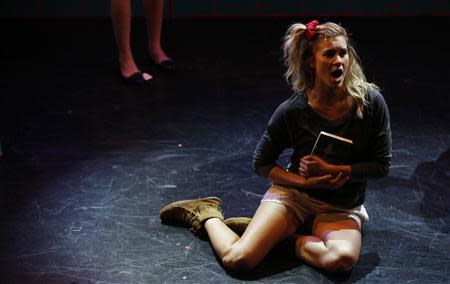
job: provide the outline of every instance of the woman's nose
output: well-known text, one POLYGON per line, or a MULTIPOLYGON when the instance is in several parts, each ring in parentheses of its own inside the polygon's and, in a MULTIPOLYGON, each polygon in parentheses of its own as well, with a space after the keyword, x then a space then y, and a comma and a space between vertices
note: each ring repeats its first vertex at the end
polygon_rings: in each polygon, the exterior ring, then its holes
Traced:
POLYGON ((333 60, 333 64, 342 64, 343 60, 343 58, 341 56, 337 55, 335 56, 334 56, 333 60))

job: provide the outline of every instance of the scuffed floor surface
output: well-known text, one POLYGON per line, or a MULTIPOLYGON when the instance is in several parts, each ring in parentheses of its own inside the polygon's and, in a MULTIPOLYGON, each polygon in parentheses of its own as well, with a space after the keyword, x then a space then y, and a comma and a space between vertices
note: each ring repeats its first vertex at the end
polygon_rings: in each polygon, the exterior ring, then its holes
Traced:
POLYGON ((169 54, 177 60, 179 68, 175 74, 160 73, 146 62, 144 22, 136 21, 133 27, 133 43, 138 63, 156 76, 149 88, 125 87, 118 76, 112 32, 108 21, 2 21, 3 42, 0 48, 1 136, 3 155, 0 159, 0 278, 3 283, 234 283, 250 281, 256 283, 450 283, 450 114, 448 74, 449 44, 441 40, 449 23, 449 18, 405 19, 376 18, 360 19, 336 19, 352 31, 369 79, 379 84, 390 108, 393 137, 393 160, 391 174, 385 179, 370 182, 366 205, 372 220, 363 226, 363 245, 359 262, 350 273, 328 274, 310 267, 278 248, 254 272, 243 275, 231 275, 225 272, 213 253, 209 243, 198 238, 187 229, 162 225, 159 219, 159 208, 175 200, 214 195, 222 197, 225 216, 252 216, 269 182, 255 176, 251 167, 253 150, 272 112, 290 93, 282 76, 281 39, 291 19, 169 21, 165 26, 165 42, 169 54), (427 27, 416 22, 430 22, 427 27))

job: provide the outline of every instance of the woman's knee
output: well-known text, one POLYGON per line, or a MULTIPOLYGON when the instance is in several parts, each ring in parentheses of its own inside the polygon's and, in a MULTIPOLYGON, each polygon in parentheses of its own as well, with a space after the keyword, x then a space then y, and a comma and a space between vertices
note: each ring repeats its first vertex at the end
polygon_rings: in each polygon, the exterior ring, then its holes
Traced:
POLYGON ((260 260, 251 252, 247 250, 239 248, 240 247, 235 246, 222 258, 222 262, 225 268, 235 271, 247 271, 251 270, 259 264, 260 260))
POLYGON ((341 248, 334 248, 329 251, 327 255, 323 258, 322 267, 324 269, 332 272, 347 271, 351 270, 357 262, 359 257, 359 253, 357 253, 349 247, 343 247, 341 248))

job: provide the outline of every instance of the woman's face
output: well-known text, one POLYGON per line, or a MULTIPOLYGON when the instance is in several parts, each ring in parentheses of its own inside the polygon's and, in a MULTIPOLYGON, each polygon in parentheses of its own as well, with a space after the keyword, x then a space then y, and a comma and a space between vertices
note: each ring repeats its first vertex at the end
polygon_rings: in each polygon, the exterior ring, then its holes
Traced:
POLYGON ((349 59, 346 39, 343 35, 330 38, 320 38, 315 44, 313 52, 313 58, 311 63, 311 67, 315 75, 315 79, 314 84, 320 84, 320 86, 332 88, 338 88, 342 87, 349 63, 349 59))

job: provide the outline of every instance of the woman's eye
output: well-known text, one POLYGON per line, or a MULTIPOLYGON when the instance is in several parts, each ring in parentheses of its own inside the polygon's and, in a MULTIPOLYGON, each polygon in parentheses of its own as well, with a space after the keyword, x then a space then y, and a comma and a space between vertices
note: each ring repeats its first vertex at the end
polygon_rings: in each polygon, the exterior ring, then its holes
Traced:
POLYGON ((333 51, 327 51, 326 53, 325 51, 325 56, 329 58, 332 58, 334 56, 335 52, 333 51))

